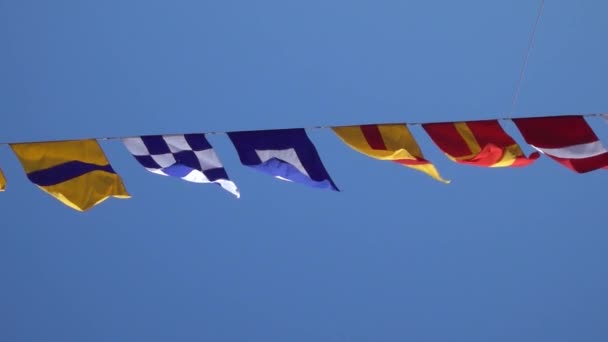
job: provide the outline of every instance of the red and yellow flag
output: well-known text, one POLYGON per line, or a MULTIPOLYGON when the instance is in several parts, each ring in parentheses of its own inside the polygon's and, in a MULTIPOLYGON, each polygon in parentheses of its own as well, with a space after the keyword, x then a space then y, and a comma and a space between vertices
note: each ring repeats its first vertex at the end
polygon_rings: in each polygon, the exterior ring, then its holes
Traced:
POLYGON ((352 148, 359 152, 375 159, 392 161, 425 173, 439 181, 449 184, 449 181, 442 179, 434 165, 425 159, 417 143, 406 125, 394 124, 396 125, 369 125, 332 127, 333 131, 337 134, 339 138, 352 148))
POLYGON ((539 157, 539 153, 533 153, 527 158, 517 143, 502 128, 497 120, 484 120, 482 121, 475 121, 451 123, 430 123, 422 125, 424 129, 439 148, 452 160, 458 163, 486 167, 519 167, 529 165, 539 157))

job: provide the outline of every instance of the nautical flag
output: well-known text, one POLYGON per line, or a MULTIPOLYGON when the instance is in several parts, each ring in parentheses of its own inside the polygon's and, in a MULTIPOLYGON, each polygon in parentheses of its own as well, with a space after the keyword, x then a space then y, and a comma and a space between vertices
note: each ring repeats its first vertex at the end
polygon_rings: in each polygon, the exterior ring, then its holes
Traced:
POLYGON ((120 177, 114 172, 97 140, 89 140, 31 143, 11 144, 12 149, 20 161, 29 179, 40 188, 71 208, 81 211, 87 210, 100 203, 109 197, 126 198, 130 197, 125 188, 120 177))
POLYGON ((446 154, 448 158, 458 163, 486 167, 514 167, 527 166, 536 160, 541 155, 536 152, 526 157, 517 143, 502 128, 497 120, 476 121, 449 123, 432 123, 422 124, 423 128, 439 148, 446 154))
POLYGON ((375 159, 392 161, 408 167, 425 173, 437 180, 445 183, 449 183, 449 181, 442 179, 434 165, 425 159, 419 146, 415 140, 407 126, 403 124, 392 124, 388 125, 371 125, 334 127, 332 128, 339 138, 352 148, 359 152, 375 159))
POLYGON ((325 188, 339 191, 327 172, 313 144, 309 139, 304 129, 283 129, 279 130, 227 132, 237 151, 242 164, 271 175, 279 179, 303 184, 318 188, 325 188))
POLYGON ((240 194, 235 184, 229 178, 216 153, 203 134, 187 134, 185 135, 155 135, 127 138, 123 138, 123 142, 129 151, 141 165, 149 171, 160 175, 176 177, 188 181, 196 183, 216 183, 239 198, 240 194))
POLYGON ((527 143, 540 152, 545 154, 575 172, 584 173, 608 166, 608 152, 582 116, 558 116, 554 117, 520 118, 513 120, 527 143))
POLYGON ((6 186, 6 180, 1 169, 0 170, 0 191, 4 191, 6 186))

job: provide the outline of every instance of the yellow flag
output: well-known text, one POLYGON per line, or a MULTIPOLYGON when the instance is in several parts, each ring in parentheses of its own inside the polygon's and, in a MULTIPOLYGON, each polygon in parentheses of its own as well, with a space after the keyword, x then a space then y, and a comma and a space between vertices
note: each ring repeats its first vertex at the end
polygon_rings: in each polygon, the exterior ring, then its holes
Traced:
POLYGON ((81 211, 85 211, 100 203, 109 197, 126 198, 130 197, 125 188, 120 177, 113 170, 96 140, 88 140, 15 144, 11 144, 12 149, 20 161, 27 176, 33 183, 71 208, 81 211))
POLYGON ((0 171, 0 191, 4 191, 6 186, 6 180, 3 174, 1 168, 0 171))

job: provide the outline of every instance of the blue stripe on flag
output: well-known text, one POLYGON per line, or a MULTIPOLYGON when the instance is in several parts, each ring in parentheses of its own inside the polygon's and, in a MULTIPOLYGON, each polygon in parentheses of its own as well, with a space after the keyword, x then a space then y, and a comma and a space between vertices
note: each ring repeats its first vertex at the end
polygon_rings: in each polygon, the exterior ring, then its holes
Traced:
POLYGON ((27 177, 34 183, 40 186, 52 186, 78 177, 93 171, 102 171, 115 174, 115 172, 109 164, 101 166, 101 165, 87 163, 80 161, 70 161, 50 168, 33 172, 27 174, 27 177))
POLYGON ((269 175, 276 177, 278 176, 282 178, 287 179, 293 182, 304 184, 312 187, 326 189, 335 189, 334 185, 327 180, 316 181, 305 175, 292 165, 281 160, 274 158, 261 164, 250 166, 251 167, 269 175))
POLYGON ((193 171, 193 168, 180 164, 175 164, 168 167, 162 169, 163 172, 170 176, 175 177, 181 178, 187 176, 189 173, 193 171))
POLYGON ((201 171, 202 170, 194 169, 180 164, 176 164, 169 167, 163 168, 162 171, 166 174, 173 177, 183 178, 195 170, 200 171, 205 175, 210 182, 216 181, 222 179, 229 180, 228 176, 224 168, 218 168, 201 171))

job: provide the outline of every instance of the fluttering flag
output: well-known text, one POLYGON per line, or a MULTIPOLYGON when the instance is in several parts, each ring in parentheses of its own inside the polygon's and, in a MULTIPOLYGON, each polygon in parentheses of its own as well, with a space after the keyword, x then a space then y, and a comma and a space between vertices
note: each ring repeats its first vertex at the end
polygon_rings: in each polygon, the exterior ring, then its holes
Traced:
POLYGON ((476 121, 447 123, 432 123, 422 124, 423 128, 438 147, 446 154, 448 158, 458 163, 486 167, 516 167, 527 166, 539 158, 540 154, 536 151, 527 158, 515 140, 504 131, 497 120, 476 121))
POLYGON ((4 191, 6 186, 6 180, 1 169, 0 170, 0 191, 4 191))
POLYGON ((283 129, 277 130, 255 131, 227 132, 237 151, 242 164, 271 175, 279 179, 304 184, 312 187, 329 189, 339 191, 324 166, 313 143, 309 139, 304 129, 283 129))
POLYGON ((239 198, 240 194, 234 182, 230 180, 223 166, 214 150, 203 134, 187 134, 185 135, 158 135, 124 138, 123 142, 129 151, 141 165, 149 171, 160 175, 176 177, 188 181, 196 183, 215 183, 239 198))
POLYGON ((332 127, 333 130, 344 143, 359 152, 375 159, 392 161, 408 167, 425 173, 437 180, 446 183, 450 183, 440 176, 434 165, 425 159, 419 146, 407 126, 403 124, 392 124, 388 125, 372 125, 350 126, 332 127))
POLYGON ((608 152, 582 116, 559 116, 555 117, 543 117, 512 119, 526 141, 535 149, 548 156, 575 172, 582 173, 588 172, 608 166, 608 152))
POLYGON ((86 140, 14 144, 10 145, 20 162, 29 179, 40 188, 71 208, 81 211, 85 211, 100 203, 109 197, 124 198, 130 198, 120 178, 115 172, 107 160, 103 151, 96 140, 86 140))

